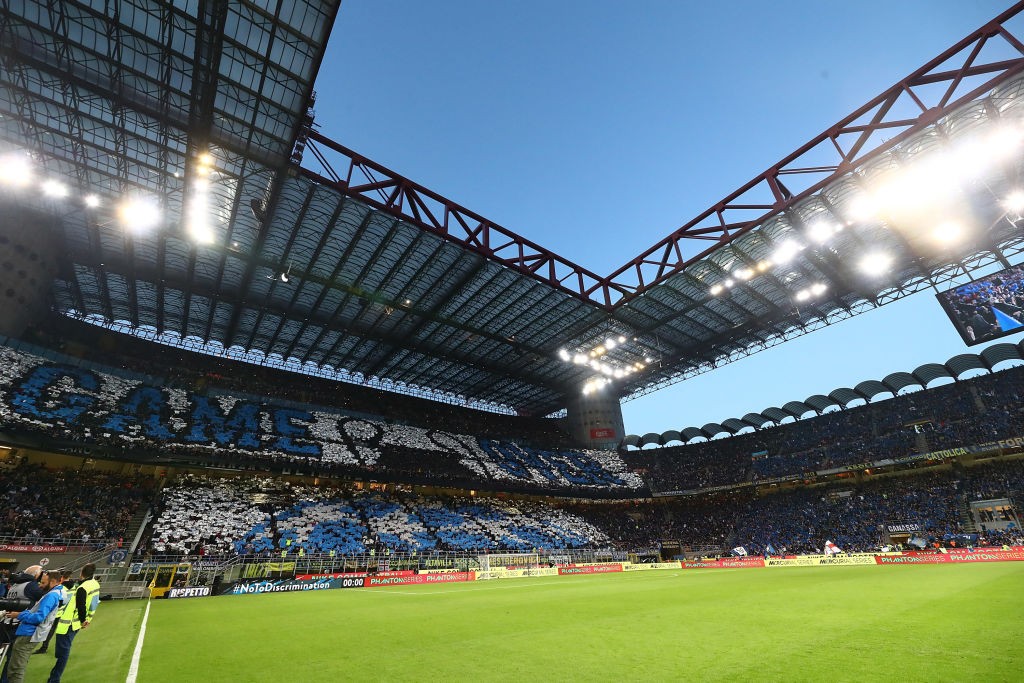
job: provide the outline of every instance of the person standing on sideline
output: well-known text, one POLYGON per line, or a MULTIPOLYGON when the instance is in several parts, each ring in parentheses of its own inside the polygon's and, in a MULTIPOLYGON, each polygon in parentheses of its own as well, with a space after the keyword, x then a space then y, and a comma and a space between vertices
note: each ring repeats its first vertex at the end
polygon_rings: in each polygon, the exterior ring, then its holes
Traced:
POLYGON ((34 649, 44 640, 59 611, 59 605, 65 596, 66 590, 60 582, 60 575, 56 572, 52 574, 45 572, 39 580, 40 587, 47 591, 31 608, 18 613, 8 612, 7 616, 17 618, 19 625, 16 631, 7 672, 9 683, 23 683, 28 662, 34 649))
MULTIPOLYGON (((63 601, 58 609, 62 612, 71 597, 71 591, 74 587, 75 583, 71 570, 66 569, 59 570, 61 578, 61 584, 65 587, 66 591, 63 601)), ((48 651, 48 646, 56 631, 56 620, 51 626, 49 632, 42 644, 43 645, 32 654, 44 654, 48 651)))
POLYGON ((74 590, 74 594, 60 615, 56 628, 56 643, 55 650, 56 662, 49 675, 48 683, 59 683, 69 657, 73 641, 79 630, 89 625, 99 605, 100 584, 93 578, 96 564, 90 563, 82 566, 79 583, 74 590))

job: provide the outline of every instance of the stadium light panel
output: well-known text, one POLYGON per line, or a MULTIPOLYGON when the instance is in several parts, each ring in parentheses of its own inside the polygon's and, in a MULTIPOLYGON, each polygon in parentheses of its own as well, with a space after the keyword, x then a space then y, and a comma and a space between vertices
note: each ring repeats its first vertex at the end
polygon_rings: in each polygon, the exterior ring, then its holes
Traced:
POLYGON ((68 186, 56 180, 51 179, 43 182, 41 186, 42 191, 45 196, 56 199, 61 199, 67 197, 69 193, 68 186))
POLYGON ((792 260, 804 247, 795 241, 790 239, 782 242, 776 249, 771 259, 774 263, 785 264, 792 260))
POLYGON ((812 241, 823 244, 839 230, 839 226, 824 220, 820 220, 808 227, 808 236, 812 241))
POLYGON ((618 342, 621 344, 626 342, 627 340, 626 336, 622 335, 621 334, 618 338, 618 342))
POLYGON ((806 289, 796 292, 795 299, 802 302, 808 300, 811 296, 811 292, 806 289))
POLYGON ((559 349, 558 354, 561 360, 566 361, 570 361, 571 357, 567 350, 563 349, 559 349))
POLYGON ((578 353, 573 356, 573 363, 578 365, 582 365, 586 364, 588 360, 586 354, 578 353))
POLYGON ((810 288, 812 294, 816 296, 820 296, 826 292, 828 288, 826 284, 822 283, 816 283, 810 288))
POLYGON ((614 338, 608 337, 605 341, 604 345, 607 350, 613 350, 617 346, 617 342, 614 338))
POLYGON ((722 292, 724 288, 722 284, 715 284, 709 290, 711 295, 716 296, 722 292))
POLYGON ((954 221, 943 221, 935 226, 931 233, 933 240, 943 245, 954 244, 961 241, 965 235, 964 227, 959 223, 954 221))
POLYGON ((32 177, 32 169, 28 158, 22 154, 8 154, 0 158, 0 184, 16 187, 23 187, 31 181, 32 177))
POLYGON ((860 260, 858 265, 861 271, 870 276, 878 276, 887 272, 891 267, 893 260, 892 256, 883 252, 873 252, 863 256, 860 260))
POLYGON ((135 198, 126 201, 120 206, 118 214, 123 225, 128 229, 135 232, 145 232, 156 227, 161 218, 161 213, 159 208, 153 200, 142 198, 135 198))
POLYGON ((1004 207, 1011 212, 1020 215, 1024 210, 1024 191, 1018 190, 1010 193, 1002 202, 1004 207))
POLYGON ((83 201, 86 207, 91 208, 95 208, 99 207, 101 202, 99 197, 94 194, 89 194, 84 197, 83 201))

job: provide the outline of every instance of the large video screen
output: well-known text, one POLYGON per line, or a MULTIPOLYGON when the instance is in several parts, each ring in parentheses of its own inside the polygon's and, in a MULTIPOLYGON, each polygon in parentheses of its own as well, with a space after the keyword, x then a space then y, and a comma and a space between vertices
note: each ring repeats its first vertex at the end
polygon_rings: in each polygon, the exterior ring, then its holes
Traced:
POLYGON ((1024 263, 975 280, 938 294, 938 299, 959 333, 967 345, 979 344, 1024 330, 1024 263))

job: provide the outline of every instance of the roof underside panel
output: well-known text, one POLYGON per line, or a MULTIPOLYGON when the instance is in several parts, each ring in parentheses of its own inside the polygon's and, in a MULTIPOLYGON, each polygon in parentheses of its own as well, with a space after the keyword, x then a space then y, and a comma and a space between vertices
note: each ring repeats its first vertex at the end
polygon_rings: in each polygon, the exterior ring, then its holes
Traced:
MULTIPOLYGON (((864 109, 866 126, 845 118, 823 142, 835 165, 806 167, 793 154, 762 178, 775 182, 768 192, 737 193, 677 235, 605 280, 549 253, 377 165, 355 163, 349 168, 374 177, 312 172, 304 150, 311 123, 312 88, 338 8, 338 0, 195 2, 137 0, 109 3, 72 1, 7 3, 0 10, 0 151, 28 152, 45 174, 67 180, 76 197, 95 192, 103 201, 97 210, 60 209, 63 260, 53 292, 58 312, 285 359, 290 367, 327 366, 350 379, 443 392, 535 414, 552 413, 595 377, 616 382, 608 390, 624 396, 644 393, 969 272, 1024 251, 1020 221, 1007 220, 999 201, 1023 171, 1020 154, 988 170, 983 183, 963 183, 951 192, 977 232, 963 245, 938 249, 923 238, 930 230, 901 215, 855 217, 856 199, 869 187, 942 145, 996 120, 1024 122, 1024 55, 1008 33, 977 32, 962 45, 1003 43, 1010 51, 996 57, 963 47, 908 78, 893 93, 917 96, 919 111, 894 119, 884 98, 864 109), (125 229, 114 210, 120 199, 142 195, 156 199, 161 217, 154 229, 125 229), (201 188, 208 194, 208 235, 197 239, 188 209, 201 188), (857 263, 868 251, 883 251, 893 262, 883 276, 866 277, 857 263), (929 100, 924 86, 937 84, 949 90, 940 101, 929 100), (984 86, 964 95, 957 87, 980 79, 984 86), (961 50, 968 63, 939 66, 961 50), (213 156, 210 170, 199 167, 204 152, 213 156), (860 140, 854 152, 843 135, 860 140), (736 222, 744 210, 752 222, 736 222)), ((894 377, 766 412, 752 422, 864 398, 1015 357, 1003 349, 894 377)), ((55 204, 27 196, 18 201, 53 212, 55 204)), ((752 420, 722 423, 734 431, 752 420)))

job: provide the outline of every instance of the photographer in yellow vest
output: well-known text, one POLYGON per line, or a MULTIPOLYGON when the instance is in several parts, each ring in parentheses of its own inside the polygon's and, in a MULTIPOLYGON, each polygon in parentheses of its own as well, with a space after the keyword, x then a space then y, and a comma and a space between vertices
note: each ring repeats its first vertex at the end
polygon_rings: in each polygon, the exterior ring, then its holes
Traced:
POLYGON ((72 597, 61 613, 56 628, 56 662, 48 677, 48 683, 59 683, 70 654, 72 643, 79 630, 88 626, 92 619, 99 604, 100 584, 94 579, 95 565, 90 563, 82 567, 79 582, 73 591, 72 597))

